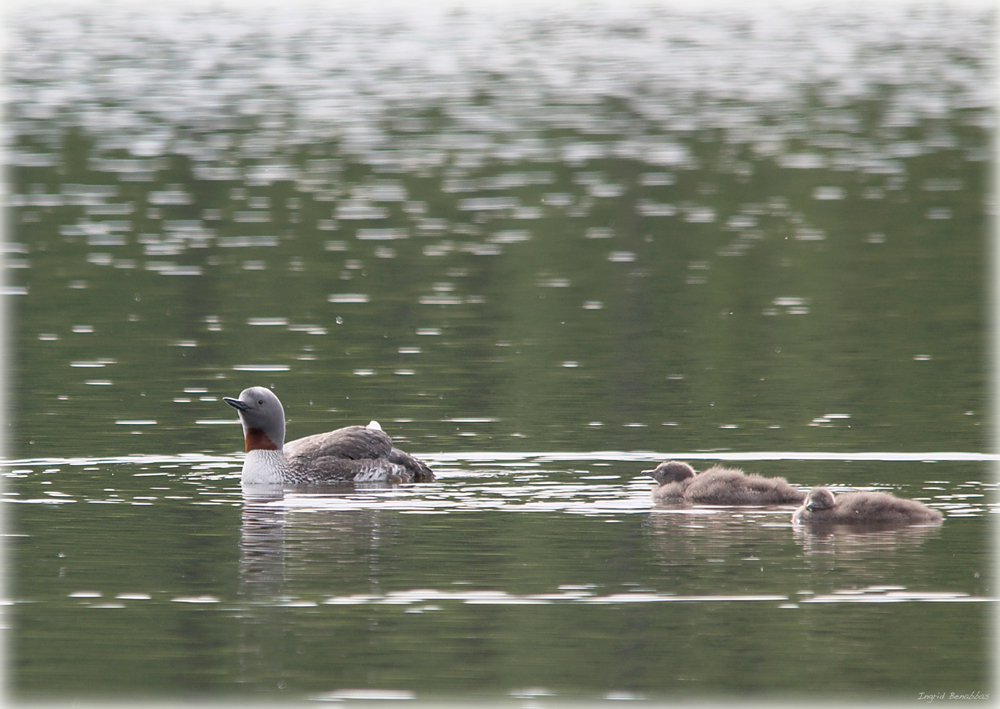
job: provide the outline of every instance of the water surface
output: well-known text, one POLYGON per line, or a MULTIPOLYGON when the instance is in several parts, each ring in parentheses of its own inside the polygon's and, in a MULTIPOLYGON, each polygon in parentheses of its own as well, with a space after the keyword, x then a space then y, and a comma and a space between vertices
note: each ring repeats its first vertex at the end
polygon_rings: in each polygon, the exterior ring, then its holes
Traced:
POLYGON ((16 11, 7 31, 8 198, 4 296, 11 316, 7 453, 0 465, 7 513, 10 689, 17 698, 186 697, 352 700, 463 697, 506 700, 747 698, 916 700, 920 692, 991 693, 993 574, 988 540, 995 499, 987 378, 987 190, 993 126, 993 9, 972 5, 698 9, 634 4, 571 7, 161 8, 34 7, 16 11), (287 408, 289 438, 376 419, 401 447, 430 461, 440 478, 431 485, 290 490, 273 497, 246 496, 239 486, 241 431, 223 399, 250 385, 272 386, 287 408), (941 527, 823 536, 792 529, 789 508, 654 508, 643 469, 672 456, 702 467, 722 461, 808 486, 891 491, 943 510, 941 527))

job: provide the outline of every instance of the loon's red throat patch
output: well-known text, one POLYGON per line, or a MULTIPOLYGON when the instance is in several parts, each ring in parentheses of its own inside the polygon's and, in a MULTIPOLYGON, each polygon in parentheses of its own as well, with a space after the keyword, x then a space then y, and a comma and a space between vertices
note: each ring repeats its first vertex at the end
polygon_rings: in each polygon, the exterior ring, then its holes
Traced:
POLYGON ((250 428, 246 430, 245 439, 245 451, 249 452, 253 450, 277 450, 278 446, 270 439, 262 429, 256 428, 250 428))

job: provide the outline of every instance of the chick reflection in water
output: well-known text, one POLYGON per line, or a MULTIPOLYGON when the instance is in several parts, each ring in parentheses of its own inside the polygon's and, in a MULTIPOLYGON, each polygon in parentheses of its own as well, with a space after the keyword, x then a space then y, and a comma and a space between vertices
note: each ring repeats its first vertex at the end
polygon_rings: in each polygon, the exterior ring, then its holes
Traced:
POLYGON ((917 524, 939 524, 942 520, 942 514, 937 510, 930 508, 918 501, 898 498, 890 494, 881 492, 848 492, 836 496, 826 487, 815 487, 810 491, 803 505, 793 513, 792 522, 796 525, 825 526, 880 527, 903 526, 917 524))
POLYGON ((806 495, 780 477, 766 478, 754 473, 749 474, 737 469, 714 466, 698 474, 686 463, 679 461, 669 461, 658 465, 655 469, 642 471, 656 480, 659 484, 652 492, 653 501, 657 504, 672 504, 691 503, 715 505, 765 505, 800 504, 806 495))

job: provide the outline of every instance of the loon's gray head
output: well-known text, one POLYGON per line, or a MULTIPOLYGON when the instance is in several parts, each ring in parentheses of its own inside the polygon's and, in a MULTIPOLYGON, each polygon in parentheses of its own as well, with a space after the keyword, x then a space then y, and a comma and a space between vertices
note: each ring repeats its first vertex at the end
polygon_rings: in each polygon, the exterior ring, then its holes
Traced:
POLYGON ((282 404, 274 393, 263 387, 251 387, 242 391, 237 399, 224 396, 223 401, 238 410, 245 438, 246 451, 261 449, 272 450, 282 450, 285 433, 285 419, 282 404))

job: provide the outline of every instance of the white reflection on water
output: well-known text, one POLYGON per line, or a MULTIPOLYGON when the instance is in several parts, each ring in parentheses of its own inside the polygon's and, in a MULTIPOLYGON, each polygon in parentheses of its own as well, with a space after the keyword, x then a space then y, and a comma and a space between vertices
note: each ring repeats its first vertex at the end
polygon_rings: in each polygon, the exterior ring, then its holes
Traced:
POLYGON ((379 489, 370 489, 352 486, 333 492, 291 492, 272 502, 286 509, 317 509, 337 511, 359 511, 374 508, 406 514, 445 514, 453 512, 495 510, 557 512, 591 515, 625 514, 649 511, 650 503, 647 489, 620 484, 579 484, 542 480, 520 484, 510 482, 505 473, 499 475, 487 474, 482 482, 460 482, 443 475, 438 483, 379 489))
POLYGON ((787 601, 787 596, 774 594, 688 595, 665 593, 653 593, 641 591, 600 595, 592 588, 583 589, 561 586, 556 592, 549 593, 520 595, 501 590, 459 590, 413 589, 382 594, 359 594, 329 597, 323 601, 323 605, 409 605, 422 603, 456 601, 470 605, 497 605, 575 603, 606 604, 668 602, 737 602, 760 601, 787 601))
MULTIPOLYGON (((755 451, 747 452, 717 451, 662 452, 646 451, 499 452, 449 452, 419 453, 421 458, 443 466, 528 465, 573 461, 588 462, 634 462, 638 463, 659 462, 669 459, 727 461, 827 461, 832 462, 871 461, 894 462, 1000 462, 1000 454, 956 451, 916 452, 847 452, 755 451)), ((217 455, 198 453, 184 453, 176 455, 150 454, 133 454, 122 456, 73 457, 68 458, 46 457, 0 460, 0 469, 18 466, 26 468, 53 465, 81 466, 86 465, 130 465, 168 464, 191 465, 196 472, 204 467, 218 464, 243 463, 240 455, 217 455)), ((452 418, 447 421, 495 421, 485 418, 452 418)), ((237 418, 210 422, 213 423, 238 424, 237 418)))
POLYGON ((863 589, 848 589, 801 599, 799 603, 893 603, 918 601, 925 602, 974 602, 995 601, 995 598, 978 597, 963 593, 935 592, 912 591, 902 588, 872 587, 863 589))
MULTIPOLYGON (((559 512, 589 515, 614 515, 649 512, 651 482, 640 474, 640 466, 665 460, 852 462, 856 461, 913 462, 990 462, 1000 459, 999 455, 968 452, 700 452, 659 453, 644 451, 551 452, 476 452, 420 454, 438 473, 438 481, 416 485, 378 486, 348 484, 285 490, 274 502, 290 509, 313 508, 344 511, 377 508, 407 514, 444 514, 455 511, 505 510, 559 512), (635 470, 618 474, 611 465, 635 462, 635 470)), ((133 478, 154 477, 205 487, 201 494, 212 494, 212 500, 199 500, 199 504, 241 503, 243 497, 238 483, 242 461, 242 455, 179 454, 174 456, 133 454, 126 456, 18 459, 0 462, 0 475, 10 478, 30 478, 39 473, 50 474, 66 467, 96 470, 111 466, 134 467, 133 478)), ((920 497, 953 517, 978 516, 993 507, 986 494, 997 485, 975 480, 947 481, 925 480, 920 497)), ((118 503, 128 501, 114 494, 104 497, 45 489, 44 496, 5 494, 6 501, 57 504, 83 499, 89 502, 118 503)), ((719 508, 696 507, 688 509, 658 510, 660 514, 715 514, 719 508)), ((781 521, 785 522, 785 508, 775 508, 781 521)), ((131 504, 149 504, 140 498, 133 498, 131 504)), ((849 489, 832 481, 833 489, 849 489)), ((201 423, 236 423, 228 420, 201 423)), ((51 477, 39 484, 51 485, 51 477)), ((133 426, 141 422, 122 421, 133 426)))
POLYGON ((657 462, 670 459, 689 460, 750 461, 844 461, 927 462, 984 462, 1000 460, 1000 455, 996 454, 972 452, 791 452, 772 451, 750 452, 713 451, 673 452, 660 453, 648 451, 597 451, 593 452, 467 453, 448 454, 444 453, 433 454, 433 459, 441 462, 460 461, 480 462, 526 460, 536 460, 540 462, 559 462, 567 460, 657 462))
MULTIPOLYGON (((468 497, 477 494, 550 501, 592 497, 594 502, 627 499, 639 494, 645 497, 652 486, 639 473, 639 465, 670 459, 726 461, 808 461, 839 462, 864 461, 903 462, 990 462, 1000 460, 999 454, 968 452, 868 452, 846 453, 816 452, 695 452, 656 453, 647 451, 599 451, 591 452, 499 452, 419 453, 439 473, 438 483, 379 487, 348 485, 298 490, 289 500, 331 500, 331 506, 342 507, 355 504, 354 492, 389 509, 398 504, 401 498, 446 499, 451 496, 468 497), (635 474, 614 474, 609 471, 568 468, 564 464, 573 462, 607 467, 610 463, 637 463, 635 474), (549 475, 568 475, 573 479, 550 481, 549 475)), ((243 456, 187 453, 176 455, 134 454, 123 456, 76 457, 66 458, 48 457, 0 460, 0 475, 10 478, 27 477, 39 472, 58 472, 62 466, 96 470, 106 466, 137 466, 134 477, 164 476, 202 482, 237 482, 243 456), (149 472, 149 466, 156 466, 160 472, 149 472)), ((975 509, 987 499, 981 491, 994 485, 974 480, 954 483, 959 490, 948 492, 947 481, 927 480, 923 490, 944 493, 933 497, 958 513, 975 509)), ((199 422, 207 424, 236 424, 237 420, 216 420, 199 422)), ((125 424, 149 424, 153 422, 121 421, 125 424)), ((620 510, 632 507, 615 505, 620 510)))

